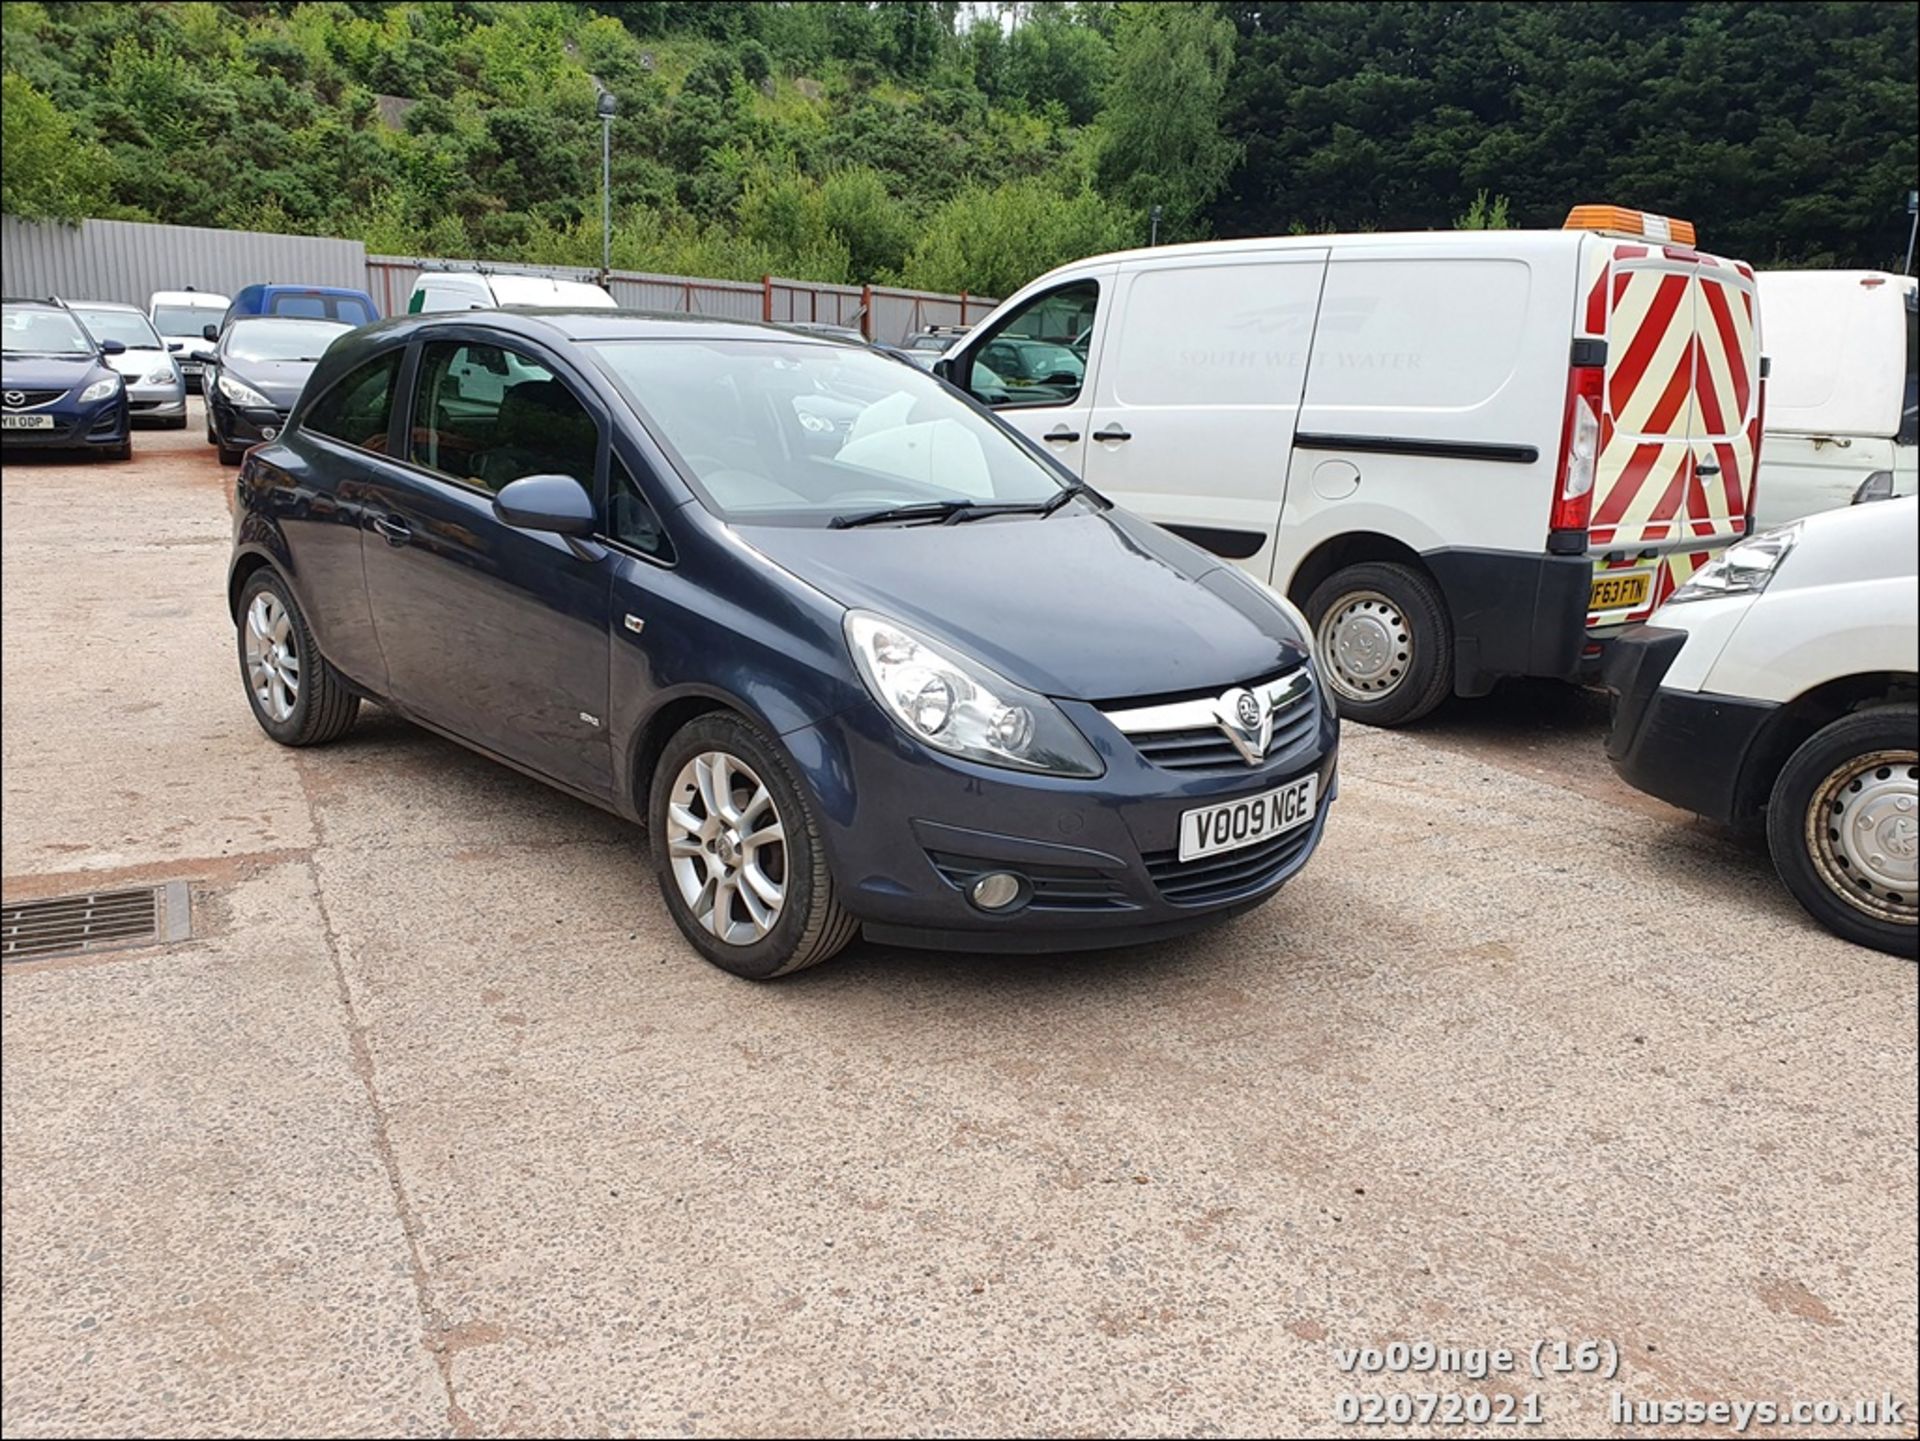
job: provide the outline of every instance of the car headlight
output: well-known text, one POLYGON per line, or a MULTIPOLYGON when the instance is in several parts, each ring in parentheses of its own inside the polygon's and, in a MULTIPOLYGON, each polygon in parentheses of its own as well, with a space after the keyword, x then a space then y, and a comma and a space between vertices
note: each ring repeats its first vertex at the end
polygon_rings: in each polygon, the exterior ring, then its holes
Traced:
POLYGON ((229 374, 223 372, 219 375, 217 383, 220 392, 237 405, 251 407, 272 408, 272 402, 258 391, 235 379, 229 374))
POLYGON ((1058 775, 1099 776, 1105 769, 1089 743, 1050 700, 1011 682, 983 665, 948 650, 912 629, 873 612, 852 609, 844 620, 845 635, 860 674, 879 704, 907 734, 933 748, 985 764, 1058 775))
POLYGON ((79 404, 89 404, 109 398, 119 392, 123 384, 120 376, 116 373, 93 383, 80 392, 78 399, 79 404))
POLYGON ((1696 573, 1670 596, 1667 603, 1674 604, 1741 594, 1757 594, 1764 591, 1782 562, 1797 542, 1802 527, 1796 523, 1749 538, 1732 546, 1696 573))
POLYGON ((151 386, 169 384, 175 379, 175 371, 170 363, 166 366, 154 370, 142 378, 141 384, 151 386))

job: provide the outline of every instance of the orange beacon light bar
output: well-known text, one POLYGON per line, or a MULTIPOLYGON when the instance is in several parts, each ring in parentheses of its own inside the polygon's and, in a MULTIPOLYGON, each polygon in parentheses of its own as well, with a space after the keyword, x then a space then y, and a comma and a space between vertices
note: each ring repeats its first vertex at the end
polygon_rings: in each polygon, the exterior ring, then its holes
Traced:
POLYGON ((1692 247, 1696 242, 1696 232, 1692 222, 1618 206, 1592 204, 1573 207, 1562 228, 1629 234, 1652 241, 1669 241, 1692 247))

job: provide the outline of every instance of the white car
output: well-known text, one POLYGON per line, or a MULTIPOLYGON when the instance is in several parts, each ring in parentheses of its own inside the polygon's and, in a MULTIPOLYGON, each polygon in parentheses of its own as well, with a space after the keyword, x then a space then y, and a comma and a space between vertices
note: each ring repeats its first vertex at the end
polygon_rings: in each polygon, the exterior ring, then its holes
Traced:
POLYGON ((179 361, 139 307, 115 302, 73 301, 68 306, 97 341, 118 340, 126 349, 107 358, 106 362, 123 376, 128 394, 131 420, 135 423, 157 421, 161 428, 180 429, 187 425, 186 388, 179 361))
POLYGON ((1920 467, 1920 286, 1914 277, 1867 271, 1763 271, 1756 276, 1767 324, 1766 353, 1771 365, 1755 506, 1757 525, 1768 527, 1855 502, 1916 493, 1920 467))
POLYGON ((538 274, 469 270, 429 270, 420 275, 409 298, 408 313, 417 313, 521 306, 614 309, 618 303, 599 284, 538 274))
POLYGON ((935 364, 1097 490, 1248 571, 1306 611, 1343 716, 1383 726, 1414 721, 1451 695, 1482 696, 1503 676, 1582 677, 1599 669, 1607 642, 1652 609, 1717 551, 1748 534, 1753 461, 1760 440, 1761 318, 1751 266, 1697 249, 1691 223, 1611 206, 1576 206, 1562 230, 1287 236, 1166 246, 1076 260, 1022 287, 935 364), (996 394, 980 386, 982 361, 1001 378, 996 394))
POLYGON ((1815 515, 1732 546, 1672 596, 1647 625, 1624 634, 1609 657, 1605 680, 1616 696, 1608 751, 1618 773, 1637 788, 1726 824, 1764 822, 1771 855, 1785 885, 1813 917, 1847 940, 1911 958, 1917 954, 1920 834, 1920 499, 1909 497, 1815 515))

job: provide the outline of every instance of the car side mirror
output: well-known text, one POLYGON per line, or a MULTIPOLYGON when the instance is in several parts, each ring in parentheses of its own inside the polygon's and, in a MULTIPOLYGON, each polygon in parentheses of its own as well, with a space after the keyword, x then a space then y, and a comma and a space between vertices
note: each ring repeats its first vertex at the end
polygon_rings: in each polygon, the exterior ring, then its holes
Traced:
POLYGON ((217 342, 219 338, 219 326, 211 322, 203 326, 202 337, 209 342, 217 342))
POLYGON ((943 381, 952 381, 952 359, 943 356, 935 361, 931 367, 931 373, 943 381))
POLYGON ((204 364, 212 364, 216 362, 217 352, 214 348, 204 347, 196 347, 188 353, 189 358, 204 364))
POLYGON ((100 341, 99 350, 101 355, 107 357, 124 354, 128 347, 122 342, 111 339, 100 341))
POLYGON ((170 340, 166 342, 166 349, 171 353, 182 352, 185 348, 185 342, 177 340, 170 340))
POLYGON ((576 478, 561 474, 541 474, 522 477, 504 485, 494 498, 492 508, 498 520, 520 529, 552 533, 565 537, 580 537, 590 535, 596 524, 594 508, 588 492, 576 478))

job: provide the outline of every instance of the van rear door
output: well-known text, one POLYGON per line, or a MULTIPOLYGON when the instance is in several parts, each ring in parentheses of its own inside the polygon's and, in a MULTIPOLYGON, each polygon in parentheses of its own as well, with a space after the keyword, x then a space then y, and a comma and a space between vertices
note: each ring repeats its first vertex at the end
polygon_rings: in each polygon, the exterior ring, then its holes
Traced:
POLYGON ((1586 298, 1585 329, 1607 338, 1606 403, 1588 538, 1598 558, 1589 627, 1609 627, 1642 620, 1710 554, 1744 533, 1758 439, 1758 343, 1752 272, 1746 267, 1677 246, 1597 239, 1601 267, 1586 298))

